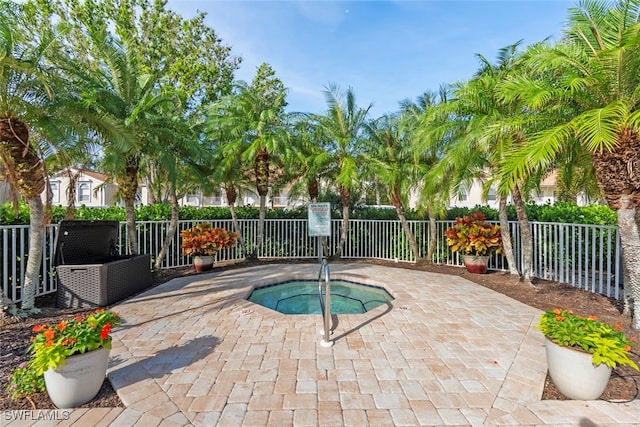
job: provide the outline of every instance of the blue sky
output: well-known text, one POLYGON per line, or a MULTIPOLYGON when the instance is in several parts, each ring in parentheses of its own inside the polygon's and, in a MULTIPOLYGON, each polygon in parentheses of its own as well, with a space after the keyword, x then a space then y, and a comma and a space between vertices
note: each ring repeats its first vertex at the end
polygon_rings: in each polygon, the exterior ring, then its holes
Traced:
POLYGON ((494 61, 499 49, 522 39, 525 46, 547 38, 557 39, 561 37, 568 9, 575 5, 574 1, 551 0, 459 1, 354 1, 348 2, 326 1, 204 1, 170 0, 167 7, 189 18, 198 10, 208 12, 207 23, 243 62, 236 75, 238 79, 250 82, 261 62, 269 63, 288 89, 288 111, 322 113, 327 109, 323 91, 332 82, 345 89, 352 86, 359 106, 364 107, 372 103, 371 118, 397 111, 399 102, 407 98, 414 99, 426 90, 437 90, 440 85, 470 78, 478 68, 477 52, 494 61))

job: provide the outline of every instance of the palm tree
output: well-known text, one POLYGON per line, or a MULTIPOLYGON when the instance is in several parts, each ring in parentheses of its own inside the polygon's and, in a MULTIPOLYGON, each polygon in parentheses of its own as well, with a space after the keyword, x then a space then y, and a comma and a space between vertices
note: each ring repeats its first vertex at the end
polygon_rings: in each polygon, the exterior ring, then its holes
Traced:
MULTIPOLYGON (((230 209, 234 230, 238 235, 238 246, 242 254, 247 254, 246 243, 237 217, 236 206, 238 194, 250 188, 251 179, 248 165, 242 161, 242 152, 233 150, 242 150, 243 146, 236 144, 233 134, 223 134, 228 128, 215 126, 204 132, 211 137, 207 142, 201 162, 200 184, 208 188, 218 188, 222 187, 230 209)), ((216 123, 212 114, 209 123, 216 123)))
POLYGON ((312 119, 322 132, 329 144, 327 150, 330 154, 328 160, 331 170, 331 174, 338 186, 342 208, 343 220, 339 247, 335 257, 340 257, 348 236, 350 201, 352 191, 360 180, 358 172, 358 164, 361 163, 363 151, 364 127, 371 104, 365 108, 361 108, 356 105, 354 92, 351 87, 344 93, 337 85, 331 84, 324 92, 328 108, 324 115, 312 115, 312 119))
POLYGON ((320 192, 321 179, 328 174, 328 164, 330 160, 330 154, 325 150, 327 143, 323 139, 323 134, 319 127, 315 125, 312 115, 304 113, 290 113, 288 117, 290 141, 296 147, 294 155, 290 157, 286 167, 284 179, 292 184, 290 191, 290 198, 299 196, 308 198, 312 202, 317 202, 320 192))
POLYGON ((179 218, 179 194, 185 192, 190 183, 190 179, 198 169, 194 160, 202 156, 203 147, 192 143, 196 138, 192 128, 180 114, 178 108, 174 110, 165 109, 162 113, 171 118, 165 124, 165 128, 173 126, 173 133, 164 132, 161 143, 162 148, 146 154, 146 164, 154 166, 157 173, 156 177, 162 180, 171 208, 170 221, 160 251, 155 255, 154 270, 158 271, 162 265, 163 259, 168 251, 173 240, 177 234, 179 218))
MULTIPOLYGON (((24 11, 20 6, 11 2, 0 1, 0 155, 5 177, 9 183, 26 201, 30 210, 29 254, 22 291, 22 310, 26 312, 34 311, 35 293, 38 284, 42 256, 43 222, 43 206, 41 195, 45 188, 45 174, 42 160, 38 154, 39 150, 35 142, 40 138, 30 139, 30 128, 39 134, 58 136, 60 131, 52 121, 51 116, 55 110, 56 118, 73 120, 65 114, 64 103, 67 99, 56 83, 59 77, 44 65, 43 55, 56 44, 56 34, 44 27, 37 34, 28 25, 19 26, 27 21, 24 11), (55 108, 53 100, 54 92, 58 98, 55 102, 59 108, 55 108)), ((56 125, 63 125, 63 120, 56 125)))
POLYGON ((428 173, 426 182, 441 182, 448 178, 456 189, 463 189, 471 183, 473 179, 480 179, 484 184, 485 197, 491 187, 497 186, 502 189, 500 193, 499 214, 505 253, 511 274, 519 275, 511 242, 507 214, 507 198, 510 192, 515 205, 521 232, 523 249, 522 278, 524 282, 530 284, 533 276, 533 254, 532 239, 521 188, 523 182, 518 182, 507 188, 500 187, 493 172, 497 170, 506 152, 512 145, 524 143, 526 134, 522 127, 506 126, 505 122, 520 112, 520 107, 514 103, 504 102, 497 93, 497 88, 504 78, 518 70, 518 42, 499 50, 498 60, 495 65, 479 54, 481 66, 475 77, 468 81, 456 84, 455 99, 437 109, 429 117, 425 132, 426 136, 436 136, 436 140, 446 138, 447 142, 442 148, 442 157, 436 166, 428 173))
POLYGON ((114 177, 118 185, 118 194, 124 201, 127 232, 128 254, 138 254, 138 249, 135 215, 135 203, 138 187, 140 167, 143 154, 157 152, 158 144, 164 140, 163 135, 172 134, 170 122, 160 115, 160 106, 174 99, 169 94, 158 92, 156 85, 157 81, 150 75, 142 73, 133 51, 103 29, 88 32, 92 56, 61 60, 58 64, 73 80, 78 97, 88 112, 100 120, 90 120, 89 125, 100 133, 99 137, 102 143, 105 153, 102 164, 103 170, 114 177))
MULTIPOLYGON (((250 86, 239 82, 237 92, 211 105, 208 120, 210 129, 219 129, 221 139, 232 136, 233 141, 227 150, 234 153, 241 153, 243 161, 252 163, 255 182, 259 199, 260 209, 257 236, 250 258, 257 259, 264 237, 264 226, 266 215, 266 198, 269 192, 271 167, 274 160, 290 157, 292 148, 282 125, 284 112, 286 93, 283 83, 275 76, 274 70, 264 62, 258 69, 250 86)), ((217 135, 211 135, 213 139, 217 139, 217 135)))
POLYGON ((405 217, 404 209, 408 202, 408 197, 418 182, 417 170, 414 166, 411 134, 403 131, 400 125, 400 118, 396 115, 385 115, 365 125, 370 138, 364 157, 377 180, 386 186, 391 202, 395 208, 404 233, 408 240, 417 263, 422 263, 422 259, 416 239, 405 217))
MULTIPOLYGON (((448 102, 449 87, 442 85, 437 93, 426 91, 417 98, 416 102, 410 99, 406 99, 400 102, 401 116, 400 127, 410 136, 413 153, 413 163, 417 180, 422 180, 424 176, 437 162, 441 147, 442 139, 427 142, 421 141, 419 137, 422 118, 439 104, 448 102)), ((426 254, 424 260, 428 263, 433 263, 438 238, 437 229, 437 217, 444 215, 449 198, 449 193, 444 186, 426 185, 423 181, 419 195, 418 210, 426 210, 429 218, 429 240, 426 254)))
POLYGON ((617 211, 618 225, 623 253, 623 268, 625 288, 633 297, 634 328, 640 329, 640 175, 636 170, 640 161, 640 0, 621 0, 612 4, 591 0, 583 0, 577 7, 570 9, 564 40, 553 44, 540 45, 527 61, 543 75, 543 70, 553 70, 557 76, 554 80, 521 76, 511 80, 504 88, 505 96, 511 99, 523 99, 532 111, 562 111, 558 116, 559 121, 529 138, 527 145, 519 146, 505 161, 500 175, 507 186, 525 177, 533 171, 554 164, 573 144, 578 143, 591 155, 598 183, 610 207, 617 211), (568 110, 563 108, 568 102, 575 108, 568 110))

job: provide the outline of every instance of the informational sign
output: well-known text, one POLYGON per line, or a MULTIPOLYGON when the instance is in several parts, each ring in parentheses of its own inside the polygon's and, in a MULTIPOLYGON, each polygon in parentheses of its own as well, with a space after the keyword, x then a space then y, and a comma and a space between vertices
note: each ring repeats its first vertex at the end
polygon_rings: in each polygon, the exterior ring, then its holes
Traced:
POLYGON ((331 236, 331 203, 310 203, 308 206, 308 232, 309 236, 331 236))

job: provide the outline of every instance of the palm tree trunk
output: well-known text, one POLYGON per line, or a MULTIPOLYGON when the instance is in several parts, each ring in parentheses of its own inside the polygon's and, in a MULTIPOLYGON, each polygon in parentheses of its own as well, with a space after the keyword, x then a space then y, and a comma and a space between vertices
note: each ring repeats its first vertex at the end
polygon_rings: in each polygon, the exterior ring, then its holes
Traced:
POLYGON ((154 264, 154 270, 159 270, 162 265, 162 261, 170 246, 177 231, 179 218, 179 208, 178 197, 175 188, 175 184, 170 184, 171 190, 171 214, 169 227, 166 233, 162 247, 156 257, 154 264))
POLYGON ((435 214, 431 208, 428 209, 429 223, 429 238, 428 251, 426 257, 426 262, 429 264, 433 264, 435 260, 433 260, 437 243, 438 238, 437 231, 437 223, 435 214))
POLYGON ((39 282, 43 245, 43 206, 41 194, 45 189, 44 169, 43 164, 36 151, 29 143, 29 132, 25 122, 7 113, 1 113, 0 118, 0 159, 3 163, 3 172, 10 185, 17 190, 28 203, 30 211, 30 236, 28 257, 24 283, 22 289, 22 311, 28 313, 38 312, 35 308, 35 293, 39 282))
POLYGON ((339 190, 342 207, 342 218, 343 216, 341 235, 339 245, 337 251, 333 256, 333 257, 338 259, 342 257, 343 250, 347 240, 348 235, 350 207, 350 189, 343 186, 340 186, 339 190))
POLYGON ((264 237, 265 222, 266 216, 266 195, 259 195, 259 217, 257 233, 256 239, 252 253, 249 258, 256 260, 258 259, 258 255, 261 248, 264 237))
POLYGON ((402 202, 397 189, 396 189, 391 193, 392 202, 394 205, 404 233, 409 242, 411 249, 414 254, 416 264, 422 264, 423 260, 420 256, 419 248, 414 234, 411 230, 409 226, 403 211, 403 207, 402 202))
POLYGON ((247 252, 247 250, 241 228, 237 217, 237 213, 235 207, 235 203, 237 199, 237 192, 235 187, 231 186, 226 188, 225 192, 230 210, 232 221, 234 227, 234 231, 238 234, 238 245, 240 248, 241 254, 245 255, 247 252))
POLYGON ((533 271, 533 249, 532 236, 524 202, 518 185, 517 185, 512 189, 512 194, 520 228, 522 253, 522 273, 521 280, 523 280, 525 284, 532 285, 533 271))
POLYGON ((508 219, 507 208, 507 196, 500 196, 498 213, 501 230, 502 244, 507 261, 510 274, 518 276, 520 275, 515 259, 508 219))
POLYGON ((138 178, 139 158, 136 156, 130 156, 125 159, 125 174, 118 179, 118 184, 124 200, 125 206, 125 214, 127 238, 127 247, 129 255, 138 255, 138 245, 135 212, 135 199, 138 187, 138 178))
POLYGON ((42 257, 42 244, 44 232, 43 215, 43 204, 40 195, 28 198, 28 203, 30 211, 30 223, 29 248, 27 265, 25 273, 25 280, 22 292, 22 303, 21 307, 23 312, 38 312, 35 308, 35 293, 40 281, 40 272, 42 257))
POLYGON ((261 249, 264 237, 264 230, 266 214, 266 197, 268 193, 269 177, 269 152, 263 148, 258 151, 255 162, 255 167, 256 185, 259 198, 259 219, 256 240, 250 259, 257 260, 260 249, 261 249))
POLYGON ((76 208, 75 206, 76 192, 78 180, 80 174, 80 170, 76 173, 72 173, 71 169, 67 168, 67 173, 69 181, 69 184, 67 188, 67 196, 66 219, 73 220, 75 216, 75 212, 76 208))
POLYGON ((308 181, 307 186, 308 195, 309 195, 311 202, 316 202, 319 194, 319 190, 318 181, 316 178, 313 178, 308 181))
POLYGON ((633 300, 632 311, 633 317, 631 327, 634 329, 640 329, 640 238, 638 210, 632 199, 631 201, 628 195, 621 195, 619 199, 620 206, 617 211, 618 229, 620 236, 622 249, 623 271, 623 277, 625 298, 633 300))

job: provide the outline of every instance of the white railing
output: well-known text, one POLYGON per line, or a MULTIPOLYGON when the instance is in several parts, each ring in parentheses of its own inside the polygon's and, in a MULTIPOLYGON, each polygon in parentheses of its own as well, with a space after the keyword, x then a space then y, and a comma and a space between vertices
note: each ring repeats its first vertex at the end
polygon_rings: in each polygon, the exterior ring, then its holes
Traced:
MULTIPOLYGON (((622 299, 621 249, 617 227, 555 223, 531 222, 531 228, 534 239, 534 273, 536 277, 559 282, 617 299, 622 299)), ((415 260, 399 222, 395 220, 351 220, 347 242, 342 252, 342 258, 367 258, 406 262, 415 260)), ((306 219, 266 219, 264 241, 258 254, 259 258, 284 259, 318 258, 316 239, 308 236, 306 219)), ((14 301, 21 301, 21 285, 26 270, 29 236, 29 225, 0 226, 0 284, 5 295, 14 301)), ((41 282, 36 294, 43 295, 56 291, 55 269, 52 264, 57 225, 48 225, 44 230, 41 282)), ((169 221, 144 221, 137 224, 139 252, 151 254, 153 263, 161 247, 169 221)), ((253 250, 251 246, 257 230, 257 220, 239 220, 243 235, 249 246, 245 248, 237 247, 217 253, 218 260, 240 260, 253 250)), ((191 265, 191 259, 181 255, 179 232, 202 221, 201 220, 179 221, 178 232, 162 262, 162 269, 191 265)), ((460 257, 448 250, 443 237, 444 232, 454 221, 437 221, 437 244, 433 259, 437 264, 462 265, 460 257)), ((416 236, 422 257, 426 254, 429 238, 428 221, 409 221, 410 226, 416 236)), ((338 252, 342 220, 332 220, 332 235, 328 240, 329 255, 338 252)), ((522 250, 517 222, 510 222, 517 262, 521 264, 522 250)), ((506 259, 501 255, 494 255, 488 267, 493 270, 507 270, 506 259)), ((121 222, 120 239, 117 246, 122 255, 126 251, 126 228, 121 222)), ((214 227, 233 229, 232 220, 210 220, 214 227)))

